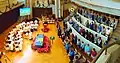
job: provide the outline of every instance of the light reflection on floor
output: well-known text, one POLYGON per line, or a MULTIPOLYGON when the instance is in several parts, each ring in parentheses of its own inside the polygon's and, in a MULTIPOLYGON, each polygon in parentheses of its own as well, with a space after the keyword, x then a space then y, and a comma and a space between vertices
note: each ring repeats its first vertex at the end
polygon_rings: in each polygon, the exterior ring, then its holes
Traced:
POLYGON ((23 57, 16 63, 27 63, 27 59, 25 58, 30 58, 30 57, 32 54, 31 46, 29 45, 25 51, 23 53, 23 57))

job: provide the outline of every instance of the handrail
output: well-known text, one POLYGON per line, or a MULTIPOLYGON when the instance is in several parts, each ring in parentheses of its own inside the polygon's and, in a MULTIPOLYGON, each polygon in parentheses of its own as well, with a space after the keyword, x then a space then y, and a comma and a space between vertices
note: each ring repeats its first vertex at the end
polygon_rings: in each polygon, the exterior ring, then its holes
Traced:
MULTIPOLYGON (((90 1, 90 2, 83 0, 76 0, 82 2, 93 5, 101 7, 110 8, 108 9, 113 9, 120 10, 120 8, 107 6, 102 5, 97 3, 97 4, 90 1)), ((115 2, 115 4, 116 4, 116 3, 115 2)), ((118 4, 117 3, 117 5, 118 5, 118 4)))
POLYGON ((95 5, 85 2, 84 2, 80 0, 79 1, 77 0, 71 0, 71 3, 76 4, 74 5, 85 7, 89 9, 95 10, 101 12, 113 15, 120 16, 118 13, 119 13, 119 9, 112 8, 106 7, 95 5), (85 6, 85 4, 86 4, 86 5, 85 6), (92 8, 92 6, 93 6, 93 7, 92 8), (96 8, 95 9, 95 7, 96 7, 96 8), (107 10, 106 11, 106 9, 107 9, 107 10), (116 11, 116 12, 115 13, 115 11, 116 11))
POLYGON ((101 49, 97 55, 93 60, 91 63, 95 63, 103 52, 105 51, 103 50, 108 50, 106 49, 116 44, 120 45, 120 40, 119 40, 115 42, 106 46, 101 49))

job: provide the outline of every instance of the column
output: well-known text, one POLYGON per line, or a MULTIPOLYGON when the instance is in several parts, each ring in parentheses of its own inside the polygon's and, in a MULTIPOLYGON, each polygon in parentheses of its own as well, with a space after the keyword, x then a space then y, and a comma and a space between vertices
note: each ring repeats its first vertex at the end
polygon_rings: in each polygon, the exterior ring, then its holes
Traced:
POLYGON ((58 18, 58 9, 57 11, 58 7, 58 0, 55 0, 55 17, 58 18))
POLYGON ((59 19, 61 16, 61 12, 60 11, 61 7, 60 4, 60 0, 58 0, 58 15, 59 19))
POLYGON ((30 0, 30 19, 34 18, 33 17, 32 8, 33 4, 32 6, 33 3, 32 2, 34 1, 30 0))
POLYGON ((61 17, 60 6, 60 0, 55 0, 55 12, 56 18, 60 18, 61 17))
POLYGON ((60 14, 62 18, 63 16, 63 8, 64 4, 59 4, 61 5, 60 8, 60 14))

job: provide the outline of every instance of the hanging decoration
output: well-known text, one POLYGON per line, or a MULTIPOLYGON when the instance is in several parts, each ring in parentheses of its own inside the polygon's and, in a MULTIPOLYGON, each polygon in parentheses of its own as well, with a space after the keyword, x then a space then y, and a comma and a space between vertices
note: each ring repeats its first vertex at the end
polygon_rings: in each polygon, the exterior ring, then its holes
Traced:
POLYGON ((75 10, 75 8, 71 7, 73 8, 69 8, 69 12, 74 12, 75 10))

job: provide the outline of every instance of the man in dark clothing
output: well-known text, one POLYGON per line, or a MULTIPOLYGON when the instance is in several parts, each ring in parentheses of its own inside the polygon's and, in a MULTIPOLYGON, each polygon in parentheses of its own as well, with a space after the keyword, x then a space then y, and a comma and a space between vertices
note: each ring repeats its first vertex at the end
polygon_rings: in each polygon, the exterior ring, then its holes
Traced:
POLYGON ((69 53, 70 62, 73 62, 74 57, 75 53, 73 47, 71 47, 69 53))
POLYGON ((62 33, 60 26, 58 29, 58 36, 61 37, 61 31, 62 33))
POLYGON ((91 22, 89 26, 91 30, 92 29, 93 31, 93 22, 91 22))
POLYGON ((96 31, 97 31, 97 25, 95 21, 93 25, 93 30, 96 31))

